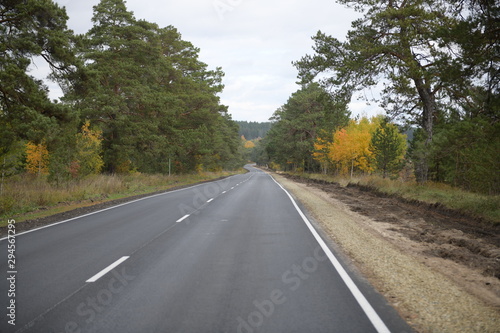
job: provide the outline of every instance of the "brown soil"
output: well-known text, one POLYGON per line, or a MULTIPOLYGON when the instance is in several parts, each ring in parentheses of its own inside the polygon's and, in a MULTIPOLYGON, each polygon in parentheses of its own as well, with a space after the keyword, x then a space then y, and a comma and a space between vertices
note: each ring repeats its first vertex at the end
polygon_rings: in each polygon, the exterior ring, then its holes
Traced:
POLYGON ((384 194, 372 188, 350 184, 346 188, 336 183, 301 178, 296 176, 284 175, 290 179, 320 189, 348 206, 351 210, 368 217, 375 222, 371 226, 387 239, 404 251, 420 257, 425 264, 439 270, 469 291, 496 308, 500 307, 500 227, 479 219, 461 214, 455 211, 447 209, 441 206, 415 201, 409 201, 405 199, 384 194))

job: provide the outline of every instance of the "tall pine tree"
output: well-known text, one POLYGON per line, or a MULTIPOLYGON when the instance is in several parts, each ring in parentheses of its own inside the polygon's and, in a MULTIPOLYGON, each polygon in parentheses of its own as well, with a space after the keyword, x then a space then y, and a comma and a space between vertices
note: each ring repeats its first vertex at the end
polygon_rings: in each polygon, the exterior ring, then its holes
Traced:
POLYGON ((373 155, 377 169, 382 172, 383 178, 400 171, 402 167, 407 145, 405 136, 399 132, 399 130, 396 125, 389 123, 388 119, 383 119, 378 126, 372 136, 369 148, 373 155))
POLYGON ((21 140, 28 140, 39 144, 45 139, 50 149, 54 148, 53 143, 61 134, 61 130, 64 125, 74 120, 74 115, 64 105, 53 103, 48 96, 48 87, 41 81, 28 74, 35 58, 48 64, 54 75, 60 75, 74 71, 75 59, 72 46, 73 32, 66 27, 67 16, 65 10, 50 0, 33 0, 27 1, 5 0, 0 3, 0 129, 0 155, 7 153, 14 144, 21 140))

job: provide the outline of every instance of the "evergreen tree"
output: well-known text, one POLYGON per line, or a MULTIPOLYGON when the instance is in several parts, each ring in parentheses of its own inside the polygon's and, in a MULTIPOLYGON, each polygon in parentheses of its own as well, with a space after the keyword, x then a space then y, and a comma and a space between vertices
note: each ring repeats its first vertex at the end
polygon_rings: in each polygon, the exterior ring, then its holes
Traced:
MULTIPOLYGON (((441 103, 446 96, 453 95, 457 85, 466 86, 468 82, 459 58, 455 56, 454 43, 444 37, 443 27, 450 27, 457 23, 456 17, 451 15, 449 2, 442 0, 438 1, 422 0, 376 2, 369 0, 352 1, 348 0, 339 1, 361 12, 365 15, 352 23, 353 29, 348 33, 346 42, 342 42, 332 37, 320 32, 314 38, 316 55, 307 56, 297 63, 303 83, 310 81, 319 73, 327 71, 333 74, 323 80, 323 84, 337 89, 339 95, 349 97, 352 91, 375 85, 384 77, 385 80, 382 105, 393 117, 400 116, 404 119, 417 122, 425 131, 425 150, 420 161, 421 171, 417 178, 422 182, 427 180, 428 161, 427 152, 433 137, 435 124, 442 116, 441 103)), ((448 99, 448 104, 454 103, 448 99)))
POLYGON ((393 174, 401 170, 407 145, 405 136, 400 133, 396 125, 389 123, 388 119, 384 119, 376 129, 372 136, 369 148, 373 155, 377 169, 381 171, 384 179, 389 174, 393 174))
POLYGON ((33 0, 27 1, 5 0, 0 3, 0 128, 0 155, 7 153, 11 147, 21 140, 28 140, 38 144, 45 140, 50 150, 55 150, 54 144, 62 134, 65 124, 71 123, 75 118, 68 108, 61 104, 53 103, 48 96, 48 89, 41 80, 36 79, 28 74, 34 58, 44 61, 49 65, 54 76, 74 71, 75 60, 71 41, 73 36, 72 31, 67 29, 66 22, 68 18, 64 9, 60 7, 51 0, 33 0))
POLYGON ((299 169, 311 171, 318 169, 318 164, 313 158, 312 154, 314 147, 314 142, 321 131, 330 131, 334 128, 344 125, 348 120, 348 113, 345 105, 335 104, 331 97, 317 83, 312 83, 295 92, 284 105, 277 110, 271 118, 274 122, 266 138, 266 151, 272 161, 279 164, 285 169, 295 170, 299 169))
POLYGON ((239 136, 244 135, 247 140, 251 140, 259 138, 264 138, 271 127, 271 122, 256 122, 240 121, 235 122, 239 125, 239 136))
POLYGON ((121 0, 103 0, 94 8, 93 27, 83 38, 82 57, 86 65, 74 95, 68 95, 77 105, 83 116, 102 129, 105 169, 110 172, 125 172, 136 169, 145 172, 166 172, 171 160, 174 171, 183 172, 199 169, 217 169, 229 160, 234 160, 233 154, 237 149, 237 128, 232 125, 225 106, 220 105, 218 94, 223 88, 221 82, 223 74, 220 68, 208 70, 206 65, 198 59, 199 50, 190 43, 182 39, 178 31, 172 27, 160 28, 155 24, 136 19, 121 0), (223 142, 230 143, 224 147, 223 142))

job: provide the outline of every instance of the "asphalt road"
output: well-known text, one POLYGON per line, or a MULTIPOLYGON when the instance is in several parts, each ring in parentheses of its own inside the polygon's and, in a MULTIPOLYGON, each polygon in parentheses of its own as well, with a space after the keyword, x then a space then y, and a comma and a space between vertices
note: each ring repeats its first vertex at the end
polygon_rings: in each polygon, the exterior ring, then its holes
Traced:
POLYGON ((15 270, 13 274, 7 264, 9 243, 7 239, 0 240, 0 270, 5 277, 0 282, 2 316, 0 324, 0 332, 117 332, 239 332, 411 332, 404 322, 366 282, 347 271, 336 261, 338 257, 321 239, 295 202, 268 174, 248 166, 250 173, 142 199, 55 225, 15 236, 15 270))

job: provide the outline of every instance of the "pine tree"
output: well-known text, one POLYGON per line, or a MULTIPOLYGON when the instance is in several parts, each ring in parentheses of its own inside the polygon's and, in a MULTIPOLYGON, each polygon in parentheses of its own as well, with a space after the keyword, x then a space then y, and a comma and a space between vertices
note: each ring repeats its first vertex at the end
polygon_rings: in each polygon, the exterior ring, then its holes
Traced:
POLYGON ((227 114, 227 107, 222 105, 217 94, 221 92, 223 72, 220 68, 208 70, 207 65, 199 60, 199 50, 189 42, 182 40, 180 33, 173 27, 160 28, 156 24, 136 19, 132 12, 128 11, 123 0, 102 0, 94 9, 93 26, 83 38, 82 57, 86 64, 84 73, 74 96, 69 96, 81 110, 81 114, 93 124, 98 122, 103 134, 103 156, 106 170, 110 172, 137 170, 144 172, 168 172, 169 160, 173 162, 174 172, 184 172, 199 169, 209 170, 220 168, 237 154, 238 148, 237 128, 227 114))
POLYGON ((313 157, 314 143, 318 135, 324 131, 331 132, 334 128, 345 125, 348 119, 348 112, 345 104, 336 104, 329 94, 316 83, 304 86, 292 95, 284 105, 276 110, 271 119, 275 122, 266 136, 266 151, 272 161, 282 166, 286 169, 299 169, 310 171, 316 170, 320 167, 313 157))
POLYGON ((406 1, 400 0, 378 2, 370 0, 340 0, 338 1, 362 13, 363 17, 353 22, 346 41, 342 42, 320 31, 314 38, 316 55, 304 57, 296 63, 302 82, 309 82, 322 72, 328 72, 328 76, 322 79, 323 84, 335 91, 337 95, 350 99, 351 91, 377 85, 384 77, 384 87, 381 105, 393 116, 418 123, 425 132, 425 150, 420 162, 422 168, 417 177, 420 182, 425 182, 428 177, 428 151, 433 137, 435 124, 442 115, 439 103, 449 97, 448 104, 454 103, 454 93, 457 80, 467 84, 467 76, 460 77, 464 68, 455 55, 454 43, 444 37, 446 28, 457 24, 457 15, 450 15, 450 2, 425 0, 406 1))
POLYGON ((53 103, 48 96, 48 89, 42 81, 36 79, 29 74, 33 59, 37 58, 47 63, 52 71, 52 77, 73 72, 76 60, 72 44, 73 32, 66 27, 67 16, 65 10, 50 0, 13 1, 7 0, 0 2, 0 126, 0 154, 7 153, 14 145, 25 140, 41 143, 44 139, 49 148, 53 148, 54 142, 61 133, 61 128, 75 119, 75 115, 65 106, 60 103, 53 103))
POLYGON ((385 118, 376 129, 372 136, 369 148, 373 155, 377 169, 382 171, 383 178, 386 178, 388 174, 392 174, 402 169, 403 164, 402 164, 406 150, 407 145, 405 136, 399 133, 397 126, 388 122, 385 118))

